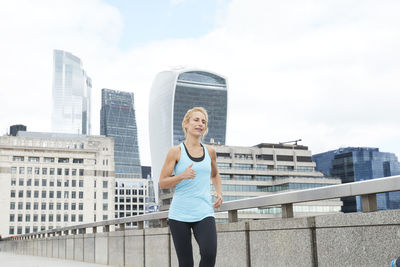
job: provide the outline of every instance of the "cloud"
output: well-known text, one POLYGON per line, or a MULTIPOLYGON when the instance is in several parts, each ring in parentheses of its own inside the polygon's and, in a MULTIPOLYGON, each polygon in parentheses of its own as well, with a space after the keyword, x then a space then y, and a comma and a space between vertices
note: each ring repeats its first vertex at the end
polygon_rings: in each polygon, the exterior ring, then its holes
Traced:
POLYGON ((115 8, 100 1, 65 1, 66 7, 55 1, 24 2, 0 4, 0 32, 4 39, 0 44, 1 68, 0 131, 12 124, 25 122, 31 130, 50 130, 52 48, 64 49, 82 58, 84 67, 93 80, 93 100, 92 117, 94 133, 99 133, 100 88, 109 88, 134 92, 142 163, 150 164, 148 133, 148 97, 151 85, 157 73, 173 66, 181 65, 208 69, 228 77, 229 89, 228 123, 227 140, 229 145, 254 145, 261 142, 276 142, 303 139, 302 143, 316 153, 344 146, 366 146, 379 147, 381 151, 394 152, 400 156, 400 126, 398 119, 400 100, 399 86, 400 54, 400 21, 396 12, 400 6, 397 1, 385 1, 384 5, 377 1, 258 1, 254 0, 232 1, 221 17, 216 18, 216 28, 200 38, 171 39, 153 42, 130 49, 119 50, 118 44, 124 24, 120 14, 115 8))

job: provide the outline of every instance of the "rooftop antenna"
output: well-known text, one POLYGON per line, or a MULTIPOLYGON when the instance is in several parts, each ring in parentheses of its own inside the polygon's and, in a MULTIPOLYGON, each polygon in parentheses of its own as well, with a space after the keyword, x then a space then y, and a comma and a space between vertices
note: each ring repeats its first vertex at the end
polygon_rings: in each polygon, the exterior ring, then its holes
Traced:
POLYGON ((294 143, 294 145, 297 145, 298 142, 302 141, 302 139, 298 139, 296 140, 283 142, 279 142, 279 144, 283 144, 294 143))

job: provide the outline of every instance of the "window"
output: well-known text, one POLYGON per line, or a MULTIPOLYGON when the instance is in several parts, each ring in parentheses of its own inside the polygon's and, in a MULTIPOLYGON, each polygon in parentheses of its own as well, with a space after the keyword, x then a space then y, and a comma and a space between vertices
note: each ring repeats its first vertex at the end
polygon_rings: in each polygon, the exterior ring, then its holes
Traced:
POLYGON ((277 161, 293 161, 293 156, 283 155, 277 155, 277 161))
POLYGON ((71 186, 74 187, 76 187, 76 180, 72 180, 71 186))
POLYGON ((56 221, 59 222, 61 221, 61 214, 57 214, 56 217, 56 221))
POLYGON ((82 164, 83 164, 83 159, 75 158, 73 159, 73 163, 82 164))
POLYGON ((42 191, 41 194, 42 192, 41 196, 42 198, 46 198, 46 191, 42 191))
POLYGON ((15 215, 14 214, 10 214, 10 219, 9 220, 10 222, 14 222, 15 218, 15 215))
POLYGON ((39 186, 39 179, 35 179, 34 182, 34 186, 39 186))
POLYGON ((252 164, 244 164, 236 163, 238 164, 234 164, 234 168, 236 169, 245 170, 251 170, 252 168, 252 164))
POLYGON ((69 169, 67 168, 65 169, 64 170, 64 175, 69 176, 69 169))
POLYGON ((9 234, 12 235, 14 234, 14 226, 10 226, 9 229, 9 234))
POLYGON ((45 222, 46 220, 46 215, 45 214, 41 214, 41 222, 45 222))
POLYGON ((56 208, 57 206, 57 210, 61 210, 61 203, 57 203, 56 208))
POLYGON ((42 175, 47 175, 47 168, 42 168, 42 175))
POLYGON ((27 174, 32 174, 32 167, 27 167, 27 174))
POLYGON ((46 186, 47 184, 47 180, 46 179, 42 179, 42 186, 46 186))
POLYGON ((53 222, 53 217, 54 219, 53 214, 49 214, 48 220, 49 222, 53 222))
POLYGON ((68 203, 66 201, 64 204, 64 210, 68 210, 68 203))
POLYGON ((10 210, 14 210, 15 208, 15 202, 10 202, 10 210))
POLYGON ((11 167, 11 172, 12 174, 16 174, 17 172, 17 167, 11 167))
POLYGON ((25 204, 26 208, 26 210, 30 210, 31 208, 31 203, 30 202, 26 202, 26 206, 25 204))
POLYGON ((64 222, 68 222, 68 214, 64 214, 64 222))
POLYGON ((108 181, 103 181, 103 188, 108 188, 108 181))
POLYGON ((103 220, 108 220, 108 215, 103 215, 103 220))
POLYGON ((54 181, 55 180, 51 179, 49 184, 52 188, 54 185, 54 181))
POLYGON ((54 191, 49 191, 49 198, 54 198, 54 191))
POLYGON ((108 204, 104 203, 106 204, 103 204, 103 211, 107 211, 108 209, 108 204))
POLYGON ((83 180, 79 180, 79 187, 83 187, 83 180))
POLYGON ((217 163, 218 167, 218 169, 229 169, 231 168, 231 164, 229 163, 219 163, 221 162, 217 163))
POLYGON ((55 169, 54 168, 50 168, 49 170, 49 174, 52 175, 56 174, 55 173, 55 169))
POLYGON ((83 199, 83 191, 79 191, 79 198, 82 199, 83 199))
POLYGON ((103 192, 103 199, 108 199, 108 192, 103 192))
POLYGON ((41 210, 46 210, 46 204, 47 203, 43 202, 41 204, 41 210))
POLYGON ((57 175, 62 175, 62 168, 58 168, 57 171, 57 175))
POLYGON ((69 192, 68 191, 64 191, 64 197, 66 200, 69 196, 69 192))
POLYGON ((69 185, 69 180, 65 180, 64 183, 64 187, 68 187, 69 185))
POLYGON ((40 173, 40 168, 39 167, 35 167, 35 175, 39 175, 40 173))
POLYGON ((24 179, 19 179, 19 186, 23 186, 24 184, 24 179))
POLYGON ((49 210, 53 210, 54 208, 54 203, 50 202, 49 205, 49 210))
POLYGON ((34 202, 34 210, 38 210, 39 203, 38 202, 34 202))
POLYGON ((74 199, 76 198, 76 193, 77 192, 73 191, 71 193, 71 198, 74 199))
POLYGON ((24 161, 24 157, 22 156, 13 156, 13 161, 24 161))
POLYGON ((76 176, 77 170, 76 169, 72 169, 72 176, 76 176))
POLYGON ((73 214, 71 216, 71 222, 75 222, 76 220, 76 216, 77 215, 73 214))
POLYGON ((54 157, 44 157, 44 162, 50 162, 50 163, 54 162, 54 157))
POLYGON ((71 203, 71 210, 76 210, 76 203, 71 203))
POLYGON ((23 202, 18 202, 18 210, 22 210, 23 208, 23 202))
POLYGON ((39 157, 28 157, 28 162, 39 162, 39 157))
POLYGON ((58 163, 68 163, 69 162, 69 158, 58 158, 58 163))
POLYGON ((61 198, 61 193, 62 195, 61 191, 57 191, 57 198, 61 198))
POLYGON ((25 220, 26 222, 30 222, 30 214, 26 214, 25 216, 25 220))
POLYGON ((27 198, 31 198, 31 190, 27 190, 26 192, 26 196, 27 198))
POLYGON ((19 170, 19 174, 24 174, 24 170, 25 171, 24 167, 20 167, 19 170))
POLYGON ((259 160, 266 160, 273 161, 273 155, 271 154, 264 154, 260 155, 256 155, 256 159, 259 160))
POLYGON ((84 170, 83 169, 79 169, 79 176, 83 176, 84 174, 84 170))
POLYGON ((32 184, 32 180, 30 177, 27 181, 26 185, 29 186, 33 185, 32 184))
POLYGON ((78 216, 79 220, 79 222, 83 222, 83 215, 81 214, 79 214, 79 218, 78 216))
POLYGON ((79 210, 83 210, 83 203, 79 203, 79 210))
POLYGON ((23 190, 19 190, 18 195, 19 198, 23 198, 23 193, 24 191, 23 190))
POLYGON ((62 180, 61 179, 57 179, 57 187, 61 187, 62 185, 62 180))
POLYGON ((15 193, 16 195, 15 190, 11 190, 10 192, 10 196, 11 198, 15 198, 15 193))
POLYGON ((18 226, 17 229, 17 233, 18 235, 22 234, 22 226, 18 226))
POLYGON ((39 196, 39 192, 40 191, 36 190, 34 192, 34 198, 38 198, 39 196))

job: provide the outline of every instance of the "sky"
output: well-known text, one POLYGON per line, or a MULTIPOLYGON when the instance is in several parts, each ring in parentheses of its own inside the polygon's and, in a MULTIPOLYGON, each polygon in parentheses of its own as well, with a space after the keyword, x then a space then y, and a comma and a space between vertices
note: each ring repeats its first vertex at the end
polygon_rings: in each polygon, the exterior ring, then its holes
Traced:
POLYGON ((92 79, 92 134, 99 134, 100 122, 101 88, 134 92, 141 165, 151 165, 148 131, 148 107, 151 85, 157 73, 178 66, 192 67, 208 70, 225 76, 228 81, 228 102, 227 145, 252 146, 262 142, 273 143, 302 139, 299 143, 309 147, 313 154, 348 146, 378 147, 380 151, 396 153, 400 157, 400 125, 399 121, 400 101, 400 1, 380 0, 303 0, 213 0, 106 0, 18 0, 0 1, 0 135, 6 134, 12 124, 26 124, 29 131, 51 131, 53 49, 65 50, 80 58, 87 73, 92 79))

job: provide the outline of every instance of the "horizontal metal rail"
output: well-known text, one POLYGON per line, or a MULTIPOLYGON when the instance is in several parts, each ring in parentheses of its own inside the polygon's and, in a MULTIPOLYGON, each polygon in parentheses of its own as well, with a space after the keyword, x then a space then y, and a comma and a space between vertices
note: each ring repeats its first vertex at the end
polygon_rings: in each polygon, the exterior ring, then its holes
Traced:
MULTIPOLYGON (((237 211, 243 209, 256 208, 281 205, 282 209, 282 218, 288 218, 293 217, 293 204, 297 203, 323 200, 337 198, 356 196, 361 196, 363 212, 377 211, 376 194, 395 191, 400 191, 400 175, 393 176, 356 182, 295 191, 285 192, 239 200, 224 202, 216 212, 228 212, 228 217, 230 222, 234 222, 238 220, 237 211)), ((94 233, 97 232, 97 227, 104 227, 106 232, 110 231, 110 225, 119 225, 121 231, 125 228, 125 223, 138 222, 138 229, 143 229, 145 221, 160 220, 162 226, 166 226, 166 222, 168 215, 168 211, 152 213, 98 222, 71 226, 15 236, 4 239, 25 239, 38 238, 48 236, 75 234, 80 230, 85 233, 87 228, 92 228, 94 233)))

